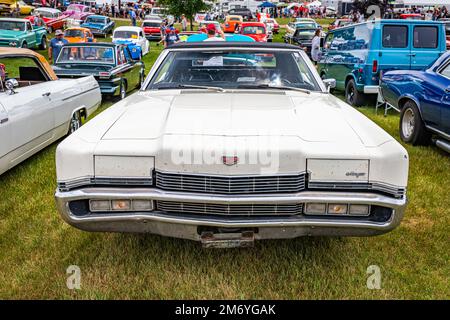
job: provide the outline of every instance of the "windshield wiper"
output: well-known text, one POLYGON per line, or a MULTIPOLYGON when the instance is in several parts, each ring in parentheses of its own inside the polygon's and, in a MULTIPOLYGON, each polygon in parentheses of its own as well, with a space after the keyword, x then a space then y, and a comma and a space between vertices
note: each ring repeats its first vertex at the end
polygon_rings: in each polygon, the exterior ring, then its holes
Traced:
POLYGON ((183 84, 179 84, 179 85, 167 87, 161 87, 157 88, 158 90, 165 89, 201 89, 218 92, 226 92, 226 90, 225 89, 221 87, 209 86, 193 85, 183 84))
POLYGON ((308 94, 312 93, 310 92, 312 91, 302 88, 293 87, 287 86, 281 86, 266 84, 259 84, 255 85, 239 85, 238 88, 247 88, 251 89, 258 88, 266 88, 270 89, 287 90, 291 90, 301 92, 308 94))

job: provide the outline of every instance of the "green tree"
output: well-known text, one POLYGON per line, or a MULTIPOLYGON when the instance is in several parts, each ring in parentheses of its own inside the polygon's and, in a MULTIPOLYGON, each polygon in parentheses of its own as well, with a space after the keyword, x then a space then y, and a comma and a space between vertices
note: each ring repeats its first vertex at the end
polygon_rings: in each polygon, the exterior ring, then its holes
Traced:
POLYGON ((196 13, 210 9, 209 6, 202 0, 159 0, 158 3, 163 6, 167 8, 169 14, 174 15, 176 17, 180 17, 183 13, 189 21, 190 25, 191 31, 193 30, 193 21, 196 13))

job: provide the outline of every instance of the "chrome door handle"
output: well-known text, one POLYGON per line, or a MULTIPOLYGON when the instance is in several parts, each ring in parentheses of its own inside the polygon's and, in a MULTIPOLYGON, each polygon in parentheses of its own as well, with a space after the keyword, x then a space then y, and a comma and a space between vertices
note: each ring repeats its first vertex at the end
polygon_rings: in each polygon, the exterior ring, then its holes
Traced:
POLYGON ((408 56, 415 57, 416 55, 416 53, 410 53, 412 54, 408 54, 408 56))
POLYGON ((0 124, 3 124, 9 121, 9 118, 5 118, 0 120, 0 124))
POLYGON ((49 92, 45 92, 47 93, 43 93, 42 96, 48 96, 46 97, 50 96, 51 93, 49 92))

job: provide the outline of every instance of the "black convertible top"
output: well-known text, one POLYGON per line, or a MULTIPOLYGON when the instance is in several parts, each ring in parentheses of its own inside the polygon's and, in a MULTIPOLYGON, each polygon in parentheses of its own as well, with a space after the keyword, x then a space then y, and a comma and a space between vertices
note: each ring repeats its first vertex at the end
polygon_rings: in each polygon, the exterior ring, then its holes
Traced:
POLYGON ((219 48, 231 47, 234 48, 266 48, 281 49, 300 50, 300 47, 289 44, 272 42, 235 42, 229 41, 231 42, 226 41, 208 42, 198 41, 200 42, 185 42, 177 43, 169 47, 168 49, 196 48, 212 48, 210 47, 219 48))

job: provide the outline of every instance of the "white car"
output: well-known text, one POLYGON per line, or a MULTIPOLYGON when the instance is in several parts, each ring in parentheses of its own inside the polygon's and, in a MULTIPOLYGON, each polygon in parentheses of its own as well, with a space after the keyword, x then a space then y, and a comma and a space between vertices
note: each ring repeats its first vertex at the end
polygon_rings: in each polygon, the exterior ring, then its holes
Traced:
POLYGON ((82 119, 87 117, 94 112, 101 102, 101 96, 99 86, 96 80, 92 77, 69 80, 58 80, 45 58, 30 50, 24 49, 0 48, 0 175, 50 144, 79 128, 82 123, 82 119))
POLYGON ((201 241, 204 246, 250 246, 256 239, 274 239, 313 235, 364 236, 386 233, 399 225, 405 208, 409 158, 406 150, 392 137, 358 111, 328 92, 336 83, 331 79, 322 81, 306 54, 297 47, 280 43, 230 42, 176 44, 163 51, 152 68, 141 91, 110 107, 61 143, 56 153, 57 185, 56 197, 59 211, 66 222, 80 229, 90 231, 145 232, 201 241))
POLYGON ((112 37, 112 42, 120 44, 121 43, 130 42, 141 47, 142 53, 143 56, 147 54, 150 48, 150 44, 145 35, 144 31, 141 27, 127 26, 121 26, 114 29, 112 37))

